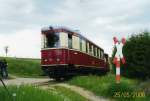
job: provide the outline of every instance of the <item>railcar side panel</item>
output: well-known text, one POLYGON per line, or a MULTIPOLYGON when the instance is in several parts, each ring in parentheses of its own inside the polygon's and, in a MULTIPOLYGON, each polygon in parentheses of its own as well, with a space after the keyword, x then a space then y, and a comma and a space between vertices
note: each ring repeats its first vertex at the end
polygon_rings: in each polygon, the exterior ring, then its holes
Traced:
POLYGON ((41 64, 44 65, 57 65, 68 64, 68 65, 70 64, 78 66, 92 67, 95 68, 93 67, 101 68, 105 68, 105 63, 103 59, 99 59, 95 57, 91 56, 87 54, 76 50, 70 49, 46 49, 48 50, 43 50, 41 51, 42 55, 42 57, 41 55, 42 59, 41 64))
POLYGON ((89 55, 85 53, 75 50, 69 50, 70 59, 70 63, 73 64, 81 66, 80 65, 82 66, 91 67, 104 68, 104 60, 100 59, 97 58, 89 55))

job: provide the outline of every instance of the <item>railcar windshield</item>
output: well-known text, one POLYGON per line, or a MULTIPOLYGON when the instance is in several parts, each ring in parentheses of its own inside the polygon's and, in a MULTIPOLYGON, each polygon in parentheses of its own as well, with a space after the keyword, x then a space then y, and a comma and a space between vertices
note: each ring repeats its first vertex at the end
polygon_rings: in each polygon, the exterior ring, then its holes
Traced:
POLYGON ((51 33, 44 35, 44 47, 42 48, 56 48, 60 47, 60 42, 59 33, 51 33))

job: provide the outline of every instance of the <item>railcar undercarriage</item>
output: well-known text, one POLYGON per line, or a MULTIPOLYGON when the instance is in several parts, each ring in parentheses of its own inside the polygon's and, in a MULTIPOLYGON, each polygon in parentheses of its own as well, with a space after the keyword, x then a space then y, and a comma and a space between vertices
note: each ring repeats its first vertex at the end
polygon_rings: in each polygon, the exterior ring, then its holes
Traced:
POLYGON ((47 75, 51 78, 55 79, 56 81, 65 80, 71 79, 73 77, 77 75, 90 75, 88 74, 95 75, 103 75, 107 73, 107 70, 103 69, 105 68, 100 68, 84 67, 76 67, 72 65, 58 65, 54 66, 42 66, 42 69, 46 75, 47 75))

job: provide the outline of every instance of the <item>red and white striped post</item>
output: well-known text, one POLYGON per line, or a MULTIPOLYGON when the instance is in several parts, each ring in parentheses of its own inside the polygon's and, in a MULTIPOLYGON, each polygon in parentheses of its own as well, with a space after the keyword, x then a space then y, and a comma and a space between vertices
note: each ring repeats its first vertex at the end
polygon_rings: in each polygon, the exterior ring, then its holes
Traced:
POLYGON ((114 42, 114 46, 115 46, 117 50, 113 61, 116 66, 116 83, 120 83, 120 58, 123 65, 124 63, 125 65, 125 59, 122 53, 122 48, 126 41, 125 38, 121 38, 123 39, 120 41, 115 37, 113 38, 114 42))

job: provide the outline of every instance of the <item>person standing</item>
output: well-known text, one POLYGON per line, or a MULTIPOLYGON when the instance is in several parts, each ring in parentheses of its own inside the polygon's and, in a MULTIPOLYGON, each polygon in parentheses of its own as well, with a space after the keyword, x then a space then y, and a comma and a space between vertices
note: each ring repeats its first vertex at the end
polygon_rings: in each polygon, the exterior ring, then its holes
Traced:
POLYGON ((1 61, 0 65, 1 63, 1 72, 2 78, 6 79, 7 78, 8 78, 7 66, 8 66, 7 62, 4 58, 3 61, 1 61))
POLYGON ((2 61, 0 59, 0 74, 2 77, 2 61))

